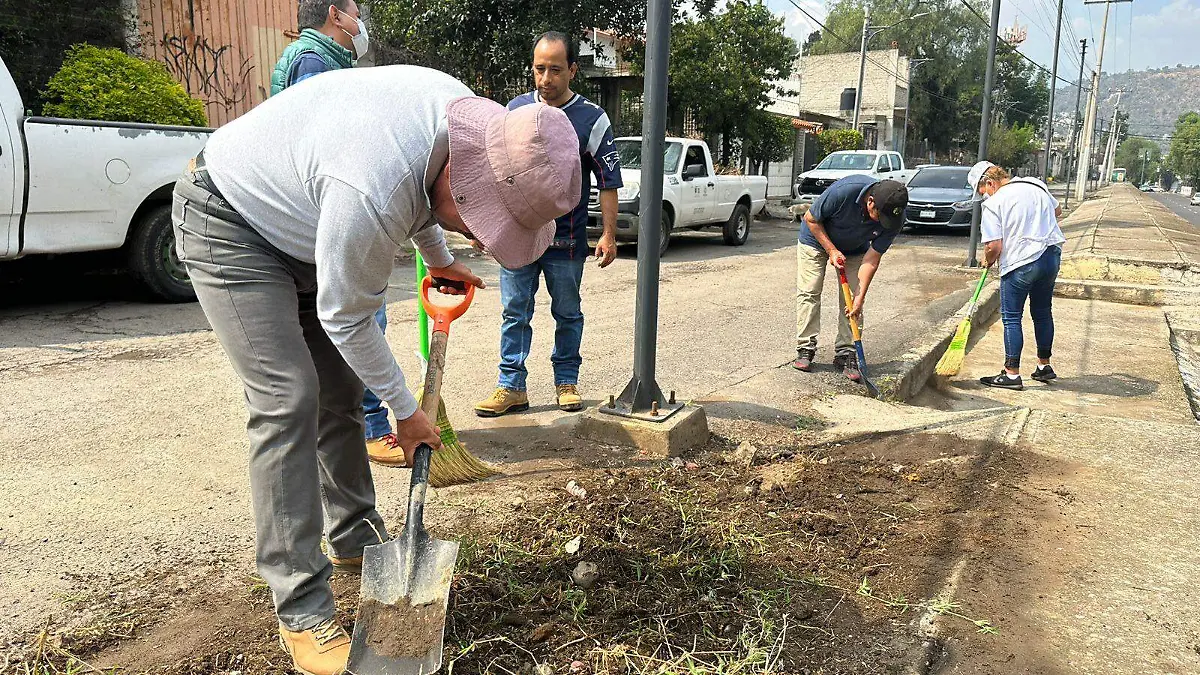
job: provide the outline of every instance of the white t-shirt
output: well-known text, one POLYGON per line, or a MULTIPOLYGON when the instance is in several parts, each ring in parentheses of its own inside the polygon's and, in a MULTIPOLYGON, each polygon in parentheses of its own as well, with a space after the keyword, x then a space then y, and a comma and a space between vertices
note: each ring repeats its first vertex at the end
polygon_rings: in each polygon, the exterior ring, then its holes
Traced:
POLYGON ((1037 260, 1048 247, 1061 244, 1066 241, 1054 215, 1059 202, 1047 191, 1045 184, 1035 178, 1015 178, 982 203, 981 240, 985 242, 1000 240, 1003 246, 999 262, 999 271, 1001 276, 1024 265, 1037 260))

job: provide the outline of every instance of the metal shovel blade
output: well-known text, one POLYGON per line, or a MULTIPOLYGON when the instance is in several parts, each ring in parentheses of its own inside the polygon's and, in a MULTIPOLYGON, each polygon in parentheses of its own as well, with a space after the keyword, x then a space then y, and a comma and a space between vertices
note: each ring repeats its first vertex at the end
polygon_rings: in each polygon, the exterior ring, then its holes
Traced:
POLYGON ((356 675, 429 675, 441 668, 445 622, 450 588, 459 546, 457 542, 431 539, 423 527, 422 520, 430 451, 423 445, 415 457, 408 518, 404 533, 397 539, 364 549, 360 606, 353 633, 347 672, 356 675))

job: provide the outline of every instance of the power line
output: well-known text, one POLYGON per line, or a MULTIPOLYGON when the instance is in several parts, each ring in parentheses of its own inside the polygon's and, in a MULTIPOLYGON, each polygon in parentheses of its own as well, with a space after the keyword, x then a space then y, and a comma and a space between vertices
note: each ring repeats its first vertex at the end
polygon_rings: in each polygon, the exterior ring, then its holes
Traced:
MULTIPOLYGON (((1038 63, 1005 41, 1001 40, 1004 45, 1014 53, 1020 56, 1031 64, 1045 73, 1050 76, 1051 70, 1038 63)), ((991 30, 991 24, 989 20, 981 15, 967 0, 959 0, 964 6, 991 30)), ((1061 76, 1057 76, 1056 79, 1066 84, 1075 84, 1061 76)))

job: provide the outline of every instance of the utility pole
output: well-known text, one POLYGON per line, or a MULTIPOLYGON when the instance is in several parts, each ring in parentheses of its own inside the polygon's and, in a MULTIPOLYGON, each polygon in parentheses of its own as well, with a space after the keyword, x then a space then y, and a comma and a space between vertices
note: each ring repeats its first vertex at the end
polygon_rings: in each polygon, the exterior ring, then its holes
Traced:
POLYGON ((905 108, 904 120, 900 152, 902 156, 906 156, 907 132, 907 124, 909 117, 909 111, 911 107, 912 92, 913 86, 912 82, 914 69, 919 65, 933 59, 911 59, 909 62, 909 68, 908 77, 909 83, 907 89, 907 100, 905 108))
POLYGON ((1049 182, 1051 149, 1054 125, 1054 112, 1058 63, 1064 0, 1059 0, 1054 45, 1054 55, 1052 61, 1052 71, 1050 81, 1050 96, 1048 108, 1047 127, 1044 154, 1043 182, 1049 182))
POLYGON ((1113 117, 1110 127, 1108 142, 1106 146, 1105 154, 1103 158, 1100 178, 1102 184, 1110 182, 1111 175, 1117 143, 1117 118, 1119 110, 1120 100, 1124 90, 1120 89, 1117 93, 1117 99, 1114 108, 1113 117))
MULTIPOLYGON (((988 59, 986 65, 981 118, 980 136, 977 161, 983 161, 987 159, 991 120, 992 91, 994 84, 995 59, 997 46, 1000 5, 1001 0, 992 0, 991 24, 989 39, 988 59)), ((973 205, 968 254, 964 266, 969 267, 978 267, 977 252, 980 236, 981 210, 981 202, 976 200, 973 205)))
POLYGON ((864 12, 860 51, 860 69, 857 88, 855 91, 855 105, 853 119, 852 129, 856 131, 860 131, 860 113, 863 98, 862 93, 864 84, 865 72, 866 54, 869 26, 869 19, 870 7, 865 7, 864 12))
POLYGON ((1090 160, 1093 148, 1092 138, 1097 122, 1096 117, 1099 95, 1098 85, 1102 70, 1107 26, 1112 2, 1132 2, 1132 0, 1084 0, 1084 4, 1105 4, 1105 10, 1095 71, 1093 78, 1093 89, 1089 101, 1088 111, 1086 115, 1083 140, 1084 144, 1080 157, 1081 168, 1086 170, 1081 171, 1076 186, 1076 199, 1083 200, 1086 187, 1086 179, 1090 175, 1090 160), (1086 160, 1089 163, 1086 167, 1082 166, 1086 160))
POLYGON ((1066 157, 1067 169, 1066 183, 1067 187, 1064 203, 1064 209, 1069 206, 1072 171, 1075 161, 1075 150, 1078 132, 1079 120, 1079 112, 1082 89, 1082 78, 1087 49, 1087 39, 1081 39, 1080 68, 1077 83, 1077 98, 1071 125, 1071 133, 1068 152, 1066 157))
POLYGON ((1149 151, 1144 149, 1143 154, 1143 161, 1138 183, 1139 189, 1142 184, 1146 183, 1145 176, 1146 165, 1149 155, 1149 151))

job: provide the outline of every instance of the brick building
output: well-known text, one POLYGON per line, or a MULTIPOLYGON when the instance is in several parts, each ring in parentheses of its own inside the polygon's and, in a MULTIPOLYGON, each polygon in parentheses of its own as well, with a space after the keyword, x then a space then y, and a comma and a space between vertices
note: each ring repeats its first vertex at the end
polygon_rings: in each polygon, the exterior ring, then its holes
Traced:
MULTIPOLYGON (((908 87, 909 67, 908 58, 901 55, 897 49, 868 51, 865 72, 860 121, 868 148, 885 149, 899 149, 903 144, 903 129, 908 99, 908 87)), ((799 74, 798 83, 789 83, 789 88, 799 90, 799 108, 804 111, 851 120, 854 110, 841 110, 842 91, 857 88, 860 61, 858 52, 844 53, 804 57, 798 67, 799 74)))

